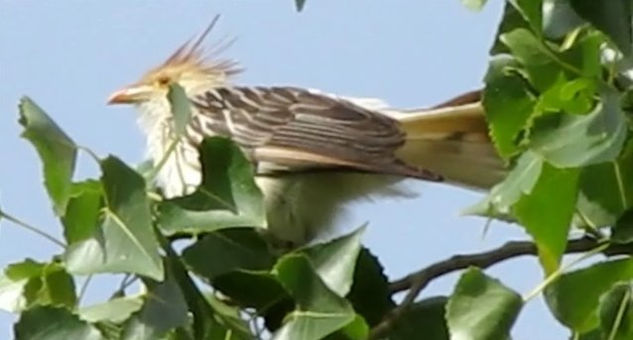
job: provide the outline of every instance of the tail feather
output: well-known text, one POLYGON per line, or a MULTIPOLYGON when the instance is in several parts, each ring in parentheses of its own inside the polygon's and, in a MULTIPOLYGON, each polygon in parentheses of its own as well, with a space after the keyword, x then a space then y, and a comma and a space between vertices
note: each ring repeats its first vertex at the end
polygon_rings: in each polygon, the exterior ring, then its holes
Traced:
POLYGON ((398 152, 397 156, 408 164, 428 169, 440 174, 451 183, 472 188, 488 189, 504 178, 506 171, 503 160, 498 156, 494 147, 490 140, 482 106, 478 103, 461 104, 463 105, 441 107, 434 109, 403 111, 393 111, 385 112, 399 121, 407 136, 407 140, 405 144, 398 152))

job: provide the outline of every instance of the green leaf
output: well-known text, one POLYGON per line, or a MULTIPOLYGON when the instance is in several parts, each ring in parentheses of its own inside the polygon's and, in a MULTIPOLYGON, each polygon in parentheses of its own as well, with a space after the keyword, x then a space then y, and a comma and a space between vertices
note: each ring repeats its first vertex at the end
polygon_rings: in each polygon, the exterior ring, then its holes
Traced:
POLYGON ((531 29, 531 25, 525 18, 523 14, 517 8, 516 2, 506 1, 505 4, 502 19, 497 29, 494 43, 490 50, 490 54, 496 57, 500 56, 500 54, 505 54, 509 53, 507 46, 500 41, 499 38, 503 33, 506 33, 518 28, 524 28, 531 29))
POLYGON ((568 234, 575 210, 578 191, 578 185, 579 169, 556 169, 545 162, 538 181, 530 193, 521 197, 514 207, 514 214, 532 237, 537 245, 540 260, 547 274, 557 269, 561 258, 566 248, 568 234))
POLYGON ((354 273, 353 283, 347 298, 353 305, 355 311, 364 317, 369 325, 374 326, 380 322, 388 312, 392 310, 395 306, 389 288, 389 281, 384 273, 384 269, 377 258, 366 248, 362 248, 360 252, 354 273))
POLYGON ((154 232, 143 178, 117 158, 110 156, 101 162, 101 167, 103 174, 101 181, 105 192, 105 216, 101 225, 93 237, 69 246, 65 255, 65 260, 70 271, 79 274, 90 274, 102 272, 121 273, 119 272, 134 273, 150 277, 161 281, 164 275, 162 262, 159 253, 159 245, 154 232))
POLYGON ((587 114, 594 106, 595 82, 586 78, 578 78, 568 81, 562 73, 559 73, 559 77, 556 82, 541 95, 535 108, 535 116, 550 113, 557 113, 562 112, 572 114, 587 114))
POLYGON ((599 310, 601 328, 605 339, 614 340, 625 340, 633 338, 633 300, 631 297, 631 287, 628 282, 627 284, 619 284, 614 287, 601 298, 599 310))
POLYGON ((543 0, 543 32, 546 37, 552 39, 560 39, 584 23, 584 20, 578 16, 571 6, 569 0, 543 0))
POLYGON ((354 320, 338 331, 330 335, 325 338, 327 340, 364 340, 368 339, 370 329, 365 321, 362 316, 356 315, 354 320))
POLYGON ((487 276, 476 268, 469 268, 460 278, 453 294, 448 300, 446 316, 451 339, 495 340, 508 338, 512 327, 522 307, 522 300, 521 296, 498 281, 487 276))
POLYGON ((570 0, 572 8, 583 18, 605 33, 625 55, 630 55, 632 51, 632 45, 633 41, 631 25, 632 21, 631 2, 627 0, 596 1, 592 0, 570 0))
POLYGON ((540 35, 542 28, 542 14, 543 0, 511 0, 510 2, 516 7, 530 25, 532 29, 536 34, 540 35))
POLYGON ((578 204, 578 210, 582 215, 584 224, 594 227, 612 226, 618 222, 614 230, 613 240, 621 242, 628 242, 625 233, 627 223, 626 219, 619 221, 625 211, 633 206, 633 142, 629 142, 620 156, 616 161, 593 165, 583 168, 580 179, 580 194, 578 204))
POLYGON ((530 151, 527 151, 521 155, 516 165, 504 180, 491 189, 490 194, 481 201, 473 206, 468 208, 463 212, 466 214, 473 214, 485 216, 508 216, 511 212, 511 208, 520 200, 522 196, 531 193, 541 174, 544 162, 540 156, 530 151))
POLYGON ((353 309, 347 301, 331 291, 321 279, 306 256, 292 254, 280 259, 274 269, 275 275, 294 299, 297 304, 297 308, 287 316, 282 328, 275 333, 274 339, 300 339, 304 340, 319 339, 351 323, 356 318, 353 309))
POLYGON ((13 313, 19 312, 27 307, 27 301, 24 295, 26 286, 30 279, 34 278, 39 280, 46 264, 36 262, 30 259, 27 259, 22 262, 8 265, 4 271, 4 275, 0 276, 0 309, 13 313))
POLYGON ((204 295, 200 291, 199 287, 192 279, 188 271, 184 266, 180 257, 170 246, 166 245, 165 248, 166 255, 165 260, 165 265, 169 280, 173 280, 180 289, 188 307, 192 321, 192 339, 205 339, 210 337, 205 336, 209 331, 215 329, 217 324, 214 318, 214 312, 204 295))
POLYGON ((361 237, 365 229, 364 226, 348 234, 323 244, 318 244, 305 249, 304 252, 310 259, 317 272, 321 278, 329 288, 340 296, 344 296, 349 292, 353 282, 354 270, 361 247, 361 237))
POLYGON ((206 297, 213 309, 220 322, 231 332, 231 336, 240 339, 250 339, 252 338, 250 329, 248 323, 241 317, 242 310, 238 307, 229 305, 216 297, 212 294, 207 294, 206 297))
POLYGON ((182 258, 189 268, 196 273, 212 281, 219 276, 230 272, 239 270, 268 271, 274 266, 275 258, 270 253, 267 245, 258 233, 251 229, 226 229, 211 233, 187 248, 183 251, 182 258))
POLYGON ((99 340, 103 339, 100 332, 94 327, 87 323, 81 321, 69 311, 63 308, 58 308, 47 306, 30 309, 22 313, 19 321, 14 325, 14 329, 16 340, 66 340, 71 339, 94 340, 99 340))
POLYGON ((487 1, 488 0, 462 0, 462 4, 469 9, 475 11, 480 11, 485 5, 487 1))
POLYGON ((42 274, 42 286, 38 294, 38 302, 42 304, 49 304, 57 306, 64 306, 70 308, 74 308, 77 302, 77 298, 75 288, 73 277, 67 273, 65 269, 58 263, 49 263, 44 268, 42 274))
POLYGON ((214 282, 214 287, 243 307, 251 307, 261 311, 261 314, 266 314, 270 308, 272 308, 277 304, 287 305, 286 301, 291 298, 273 274, 266 272, 259 271, 255 272, 251 271, 238 271, 229 273, 217 277, 214 282))
POLYGON ((253 178, 253 170, 251 164, 244 156, 238 147, 229 140, 221 137, 213 137, 204 139, 200 148, 203 178, 202 183, 193 194, 169 200, 159 205, 159 226, 166 234, 207 232, 230 227, 264 227, 266 223, 262 195, 253 178))
POLYGON ((171 105, 171 110, 174 121, 175 132, 176 136, 181 136, 185 131, 186 126, 189 124, 191 116, 191 111, 190 102, 183 88, 178 83, 174 83, 170 85, 167 95, 168 100, 171 105))
POLYGON ((39 263, 27 258, 25 261, 7 266, 3 276, 0 276, 0 308, 12 312, 19 312, 34 305, 47 305, 64 306, 70 308, 74 308, 77 301, 74 282, 72 278, 59 263, 39 263))
POLYGON ((604 43, 604 39, 603 35, 596 31, 590 30, 586 30, 579 33, 573 45, 566 50, 562 52, 562 59, 567 63, 577 68, 590 84, 589 88, 595 92, 595 90, 600 82, 602 75, 602 62, 604 43))
POLYGON ((298 12, 302 11, 302 10, 304 7, 306 0, 295 0, 296 8, 298 12))
POLYGON ((523 28, 519 28, 507 33, 501 35, 500 39, 510 50, 513 55, 525 68, 531 84, 539 91, 544 91, 554 84, 560 73, 563 71, 557 62, 557 58, 552 51, 548 48, 528 30, 523 28))
POLYGON ((19 122, 24 128, 22 136, 30 141, 36 149, 43 163, 44 183, 48 193, 53 203, 55 213, 60 216, 64 215, 71 191, 71 183, 76 161, 76 145, 37 104, 27 97, 23 97, 20 101, 19 108, 20 117, 19 122))
POLYGON ((94 233, 99 224, 100 211, 103 205, 103 189, 100 182, 92 180, 88 180, 83 182, 73 183, 70 197, 65 215, 61 219, 64 226, 64 235, 69 245, 85 240, 91 237, 94 233))
POLYGON ((633 259, 623 259, 601 262, 586 268, 563 274, 559 279, 545 289, 545 297, 549 307, 559 321, 576 332, 583 333, 591 330, 599 325, 598 312, 599 298, 610 289, 615 282, 633 279, 633 259))
POLYGON ((557 167, 578 167, 612 161, 619 155, 625 141, 627 128, 625 118, 620 106, 620 95, 614 90, 606 87, 601 90, 601 99, 592 112, 586 115, 572 115, 566 114, 545 116, 536 121, 535 127, 531 135, 531 149, 540 154, 549 162, 557 167))
POLYGON ((183 293, 177 283, 173 279, 169 278, 160 283, 154 282, 147 280, 145 282, 148 287, 148 291, 145 297, 145 301, 141 310, 131 317, 124 327, 123 332, 122 339, 138 340, 147 339, 156 339, 161 337, 166 334, 169 330, 185 325, 189 322, 188 315, 188 307, 183 293))
POLYGON ((633 242, 633 210, 628 210, 618 219, 610 239, 614 242, 624 244, 628 243, 633 242))
POLYGON ((423 333, 425 339, 434 340, 449 340, 449 333, 445 318, 446 312, 447 297, 441 296, 437 296, 422 300, 411 305, 409 309, 399 318, 397 319, 392 332, 389 336, 389 339, 398 340, 406 340, 418 338, 423 333))
POLYGON ((536 102, 529 94, 526 89, 526 82, 520 75, 509 71, 519 66, 517 61, 507 56, 495 56, 491 59, 485 79, 486 86, 483 95, 483 103, 492 139, 500 155, 507 158, 516 154, 519 150, 518 146, 519 142, 518 138, 520 133, 525 129, 536 102))
POLYGON ((143 299, 139 296, 132 297, 125 297, 115 298, 103 303, 80 308, 78 312, 80 318, 85 321, 92 323, 106 321, 116 323, 121 323, 128 319, 131 315, 141 309, 143 305, 143 299))

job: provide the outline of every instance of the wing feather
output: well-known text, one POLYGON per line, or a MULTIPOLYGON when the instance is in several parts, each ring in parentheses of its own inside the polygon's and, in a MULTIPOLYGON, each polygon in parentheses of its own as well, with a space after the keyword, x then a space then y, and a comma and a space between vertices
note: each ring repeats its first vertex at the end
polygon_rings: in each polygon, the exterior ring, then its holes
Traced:
POLYGON ((293 87, 225 87, 208 91, 192 100, 198 112, 205 117, 205 123, 198 124, 201 134, 217 134, 231 138, 256 162, 266 162, 291 168, 302 167, 345 167, 359 170, 395 174, 437 180, 441 178, 427 171, 406 165, 397 158, 395 153, 405 142, 405 135, 395 119, 364 108, 349 101, 293 87))

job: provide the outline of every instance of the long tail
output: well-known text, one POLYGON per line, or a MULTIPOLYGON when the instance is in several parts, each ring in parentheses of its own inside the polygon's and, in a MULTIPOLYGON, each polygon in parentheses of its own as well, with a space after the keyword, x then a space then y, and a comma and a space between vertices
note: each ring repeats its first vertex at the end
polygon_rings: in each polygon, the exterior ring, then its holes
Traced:
POLYGON ((479 92, 471 92, 429 109, 403 111, 389 110, 385 112, 399 121, 407 136, 407 142, 398 152, 398 157, 407 163, 437 172, 447 179, 449 183, 472 188, 488 189, 502 179, 506 173, 504 162, 497 154, 490 140, 483 110, 479 100, 479 92))

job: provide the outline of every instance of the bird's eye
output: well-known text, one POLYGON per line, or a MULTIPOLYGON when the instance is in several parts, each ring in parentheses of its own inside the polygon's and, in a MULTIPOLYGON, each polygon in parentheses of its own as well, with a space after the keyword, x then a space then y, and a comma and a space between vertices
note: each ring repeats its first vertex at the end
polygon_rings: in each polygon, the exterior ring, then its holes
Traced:
POLYGON ((159 85, 164 86, 169 84, 170 82, 170 78, 166 76, 160 76, 157 81, 159 85))

